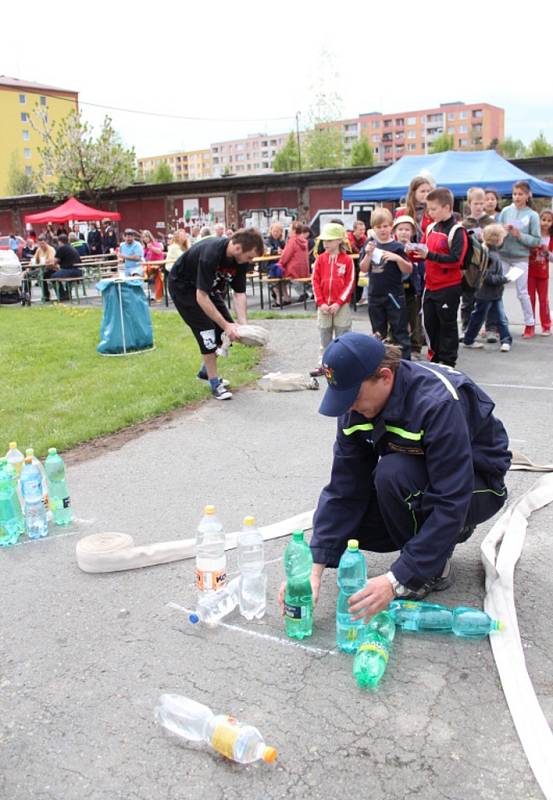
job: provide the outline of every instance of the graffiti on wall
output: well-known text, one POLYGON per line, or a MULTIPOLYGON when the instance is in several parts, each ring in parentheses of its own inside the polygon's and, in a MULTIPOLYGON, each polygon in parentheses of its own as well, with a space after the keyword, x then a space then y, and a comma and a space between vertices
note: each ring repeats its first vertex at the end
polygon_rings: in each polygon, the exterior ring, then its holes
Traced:
POLYGON ((241 226, 246 227, 257 227, 263 234, 267 234, 272 224, 279 222, 286 230, 297 217, 297 209, 292 209, 282 207, 278 208, 250 209, 244 210, 240 212, 241 220, 241 226))

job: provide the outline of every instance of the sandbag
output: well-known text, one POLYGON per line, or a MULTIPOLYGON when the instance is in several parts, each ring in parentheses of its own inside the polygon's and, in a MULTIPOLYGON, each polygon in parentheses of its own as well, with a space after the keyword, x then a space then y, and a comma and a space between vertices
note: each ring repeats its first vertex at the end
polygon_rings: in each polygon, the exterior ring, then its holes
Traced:
POLYGON ((316 390, 320 387, 316 378, 300 373, 290 373, 275 372, 268 373, 258 380, 258 386, 265 391, 280 392, 300 391, 305 389, 316 390))
MULTIPOLYGON (((237 325, 238 330, 239 342, 247 346, 256 347, 263 347, 268 343, 269 337, 269 331, 261 326, 251 324, 237 325)), ((232 343, 227 334, 223 332, 221 346, 217 351, 217 355, 225 357, 227 356, 232 343)))

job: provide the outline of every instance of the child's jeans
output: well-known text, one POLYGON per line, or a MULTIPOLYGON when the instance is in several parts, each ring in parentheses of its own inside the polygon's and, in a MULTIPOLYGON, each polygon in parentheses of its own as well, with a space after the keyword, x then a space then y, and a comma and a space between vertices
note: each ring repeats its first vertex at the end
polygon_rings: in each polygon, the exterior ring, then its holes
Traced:
POLYGON ((501 343, 512 344, 512 338, 508 326, 508 321, 505 312, 502 299, 492 301, 480 301, 476 300, 464 336, 464 344, 468 345, 474 342, 489 311, 497 318, 497 324, 501 343))
POLYGON ((333 338, 347 332, 351 331, 351 314, 349 302, 340 307, 334 315, 321 313, 320 307, 317 312, 317 319, 320 335, 320 358, 321 362, 324 351, 333 338))
POLYGON ((407 324, 406 301, 402 290, 401 294, 396 296, 391 293, 387 295, 369 295, 368 306, 368 313, 374 335, 379 334, 382 339, 387 338, 388 324, 391 329, 393 340, 401 347, 403 359, 410 360, 411 344, 407 324))

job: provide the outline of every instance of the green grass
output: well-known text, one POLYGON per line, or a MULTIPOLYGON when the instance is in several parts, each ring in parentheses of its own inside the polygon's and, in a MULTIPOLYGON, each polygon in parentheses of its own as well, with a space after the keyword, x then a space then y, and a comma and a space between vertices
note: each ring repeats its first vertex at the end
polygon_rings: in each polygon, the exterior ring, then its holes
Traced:
POLYGON ((312 312, 300 312, 296 313, 290 312, 282 312, 278 310, 272 311, 256 311, 248 312, 248 321, 260 319, 315 319, 317 315, 316 311, 312 312))
MULTIPOLYGON (((197 345, 189 330, 176 313, 152 312, 156 350, 124 357, 102 357, 96 352, 102 310, 65 306, 37 307, 0 309, 0 361, 3 373, 3 390, 0 396, 0 452, 5 451, 9 440, 16 440, 20 449, 33 446, 37 455, 45 455, 51 445, 63 450, 208 397, 208 387, 195 377, 200 361, 197 345)), ((257 349, 234 345, 228 358, 222 361, 224 375, 235 386, 252 381, 256 377, 255 366, 262 353, 257 349)))

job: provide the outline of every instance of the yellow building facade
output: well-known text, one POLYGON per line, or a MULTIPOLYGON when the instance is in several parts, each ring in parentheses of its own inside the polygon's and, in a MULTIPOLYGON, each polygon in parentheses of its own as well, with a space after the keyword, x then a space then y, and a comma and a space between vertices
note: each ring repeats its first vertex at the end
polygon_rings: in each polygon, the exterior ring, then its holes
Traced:
POLYGON ((38 121, 39 115, 48 123, 59 122, 73 110, 78 110, 78 92, 71 91, 0 75, 0 118, 2 122, 0 129, 0 196, 10 195, 10 175, 14 167, 28 176, 36 176, 41 165, 38 149, 42 143, 38 121))

